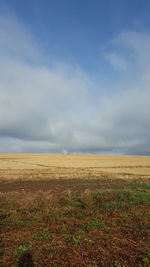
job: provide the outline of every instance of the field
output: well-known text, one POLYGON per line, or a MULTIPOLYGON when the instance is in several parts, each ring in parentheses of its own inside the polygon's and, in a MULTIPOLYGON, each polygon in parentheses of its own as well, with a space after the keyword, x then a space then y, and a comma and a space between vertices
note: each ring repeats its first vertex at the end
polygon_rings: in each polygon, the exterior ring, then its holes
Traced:
POLYGON ((21 255, 26 252, 31 253, 35 267, 46 266, 58 267, 62 266, 71 267, 107 267, 150 266, 150 157, 138 156, 100 156, 96 155, 30 154, 0 154, 0 266, 7 267, 13 267, 17 266, 21 255))

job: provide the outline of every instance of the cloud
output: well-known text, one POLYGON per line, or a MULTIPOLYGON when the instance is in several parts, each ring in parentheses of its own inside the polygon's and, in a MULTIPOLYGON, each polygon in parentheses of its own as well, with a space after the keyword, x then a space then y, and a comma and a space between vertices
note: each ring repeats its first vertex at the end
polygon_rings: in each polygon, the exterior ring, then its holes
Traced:
POLYGON ((40 60, 41 55, 35 39, 34 39, 32 34, 27 28, 27 24, 26 26, 18 20, 16 16, 14 15, 6 15, 0 14, 0 57, 5 59, 8 58, 13 58, 19 60, 25 60, 31 62, 35 61, 40 60))
POLYGON ((148 48, 150 44, 150 36, 148 33, 128 32, 123 33, 117 37, 112 41, 113 45, 106 53, 107 62, 111 64, 115 70, 119 70, 122 80, 118 82, 120 90, 116 90, 112 92, 103 89, 99 84, 92 80, 89 73, 82 69, 77 65, 72 65, 61 62, 50 62, 49 67, 45 61, 45 57, 39 48, 35 38, 29 30, 14 17, 2 16, 0 18, 0 148, 1 152, 59 152, 68 151, 72 153, 94 153, 143 154, 150 155, 150 140, 149 136, 150 126, 149 118, 150 110, 149 99, 150 101, 150 68, 149 53, 148 48), (132 65, 132 72, 127 81, 124 75, 124 69, 127 69, 130 64, 132 65))
POLYGON ((121 71, 126 69, 128 65, 127 61, 124 59, 126 58, 124 58, 115 52, 110 52, 112 53, 107 53, 109 54, 105 53, 104 56, 106 60, 108 60, 109 63, 117 70, 121 70, 121 71))

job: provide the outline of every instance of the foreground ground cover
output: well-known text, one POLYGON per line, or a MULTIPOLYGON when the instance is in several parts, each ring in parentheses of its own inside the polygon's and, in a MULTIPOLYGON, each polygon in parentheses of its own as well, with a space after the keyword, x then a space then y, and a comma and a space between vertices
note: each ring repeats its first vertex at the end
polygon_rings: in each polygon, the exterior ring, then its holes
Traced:
POLYGON ((89 178, 63 179, 29 180, 17 179, 4 181, 3 178, 0 183, 0 266, 17 266, 18 261, 21 254, 26 251, 30 251, 33 256, 34 266, 51 266, 55 267, 64 266, 112 266, 116 267, 139 266, 150 266, 150 183, 149 179, 122 179, 103 176, 92 178, 91 174, 89 178))

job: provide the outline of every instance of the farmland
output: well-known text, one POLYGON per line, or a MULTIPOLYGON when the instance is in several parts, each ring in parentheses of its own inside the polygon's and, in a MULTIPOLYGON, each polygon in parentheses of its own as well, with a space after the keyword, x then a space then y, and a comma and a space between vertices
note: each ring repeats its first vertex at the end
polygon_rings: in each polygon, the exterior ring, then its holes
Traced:
POLYGON ((17 266, 19 258, 24 252, 28 251, 33 255, 34 266, 51 266, 55 267, 64 266, 86 266, 93 267, 100 266, 105 267, 150 266, 150 157, 138 156, 100 156, 96 155, 30 154, 0 154, 0 266, 17 266))

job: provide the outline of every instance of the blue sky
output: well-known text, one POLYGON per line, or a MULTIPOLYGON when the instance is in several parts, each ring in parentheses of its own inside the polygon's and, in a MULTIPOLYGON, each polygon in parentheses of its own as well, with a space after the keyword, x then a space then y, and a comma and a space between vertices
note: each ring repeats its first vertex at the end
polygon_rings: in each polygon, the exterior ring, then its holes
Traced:
POLYGON ((48 53, 50 57, 54 56, 60 60, 60 58, 64 60, 72 61, 92 71, 95 67, 95 71, 100 62, 100 51, 106 47, 111 39, 118 35, 123 31, 136 29, 141 30, 149 30, 150 26, 149 12, 150 10, 150 2, 147 0, 142 1, 142 0, 95 0, 75 0, 31 0, 12 0, 4 1, 0 0, 3 12, 13 13, 31 30, 36 37, 37 42, 44 52, 48 53))
POLYGON ((146 0, 79 0, 29 0, 23 1, 15 0, 0 0, 0 136, 1 152, 59 152, 68 151, 74 153, 133 154, 150 155, 149 121, 150 79, 150 47, 150 2, 146 0))

